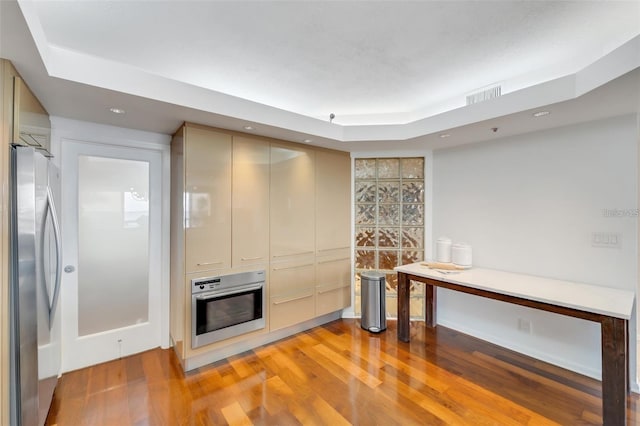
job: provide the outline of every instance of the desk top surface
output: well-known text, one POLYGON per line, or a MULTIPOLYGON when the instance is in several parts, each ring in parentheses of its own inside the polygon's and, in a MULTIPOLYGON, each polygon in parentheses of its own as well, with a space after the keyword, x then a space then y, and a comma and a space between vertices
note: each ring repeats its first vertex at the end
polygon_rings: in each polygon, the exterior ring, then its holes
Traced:
POLYGON ((395 271, 478 289, 550 304, 623 319, 630 319, 633 307, 635 293, 631 291, 613 288, 553 279, 489 269, 476 268, 448 273, 444 273, 427 267, 419 263, 396 267, 395 271))

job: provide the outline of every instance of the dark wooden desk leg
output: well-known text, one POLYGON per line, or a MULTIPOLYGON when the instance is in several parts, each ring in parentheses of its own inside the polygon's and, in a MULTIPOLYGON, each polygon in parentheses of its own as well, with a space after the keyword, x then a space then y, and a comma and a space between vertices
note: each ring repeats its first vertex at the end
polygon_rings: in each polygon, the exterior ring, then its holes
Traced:
POLYGON ((630 343, 629 334, 629 326, 628 321, 625 321, 625 329, 624 333, 625 337, 626 359, 625 361, 626 373, 625 375, 627 383, 627 387, 626 391, 628 397, 631 393, 631 385, 629 377, 630 369, 629 364, 630 352, 629 347, 630 343))
POLYGON ((602 355, 602 389, 603 411, 603 425, 608 426, 614 426, 626 425, 626 409, 628 382, 627 320, 610 317, 604 317, 601 323, 602 355))
POLYGON ((397 298, 397 313, 398 317, 397 322, 397 339, 404 342, 409 342, 410 338, 409 327, 410 329, 410 311, 409 288, 409 281, 406 273, 399 272, 398 275, 397 298))
POLYGON ((437 289, 434 285, 425 284, 425 318, 427 327, 435 327, 437 323, 436 312, 436 301, 437 289))

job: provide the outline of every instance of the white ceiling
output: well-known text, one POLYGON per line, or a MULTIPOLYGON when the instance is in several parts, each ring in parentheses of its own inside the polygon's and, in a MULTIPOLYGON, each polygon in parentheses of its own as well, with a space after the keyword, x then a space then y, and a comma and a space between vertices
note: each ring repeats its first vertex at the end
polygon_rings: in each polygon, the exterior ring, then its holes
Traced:
POLYGON ((437 148, 629 112, 639 112, 640 100, 640 1, 566 1, 282 2, 260 1, 20 1, 0 1, 0 55, 12 59, 50 114, 170 134, 185 120, 238 130, 250 123, 256 133, 293 140, 312 139, 314 144, 352 151, 437 148), (475 105, 464 107, 465 95, 493 84, 501 84, 503 97, 475 105), (531 111, 542 107, 555 110, 549 117, 532 121, 531 111), (126 109, 125 116, 115 117, 107 111, 112 105, 126 109), (615 98, 613 108, 602 108, 601 97, 615 98), (453 134, 445 141, 437 136, 444 132, 453 134), (487 130, 499 126, 498 134, 487 130))

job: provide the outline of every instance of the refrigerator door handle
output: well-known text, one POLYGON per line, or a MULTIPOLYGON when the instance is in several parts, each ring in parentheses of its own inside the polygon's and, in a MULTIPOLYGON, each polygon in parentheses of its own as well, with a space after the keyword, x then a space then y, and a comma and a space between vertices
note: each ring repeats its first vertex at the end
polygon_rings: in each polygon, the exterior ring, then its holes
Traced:
POLYGON ((59 224, 57 216, 52 192, 50 186, 47 189, 47 213, 51 215, 56 251, 56 270, 53 296, 49 310, 49 325, 51 327, 55 313, 60 290, 62 270, 62 258, 61 254, 62 250, 61 243, 59 224))

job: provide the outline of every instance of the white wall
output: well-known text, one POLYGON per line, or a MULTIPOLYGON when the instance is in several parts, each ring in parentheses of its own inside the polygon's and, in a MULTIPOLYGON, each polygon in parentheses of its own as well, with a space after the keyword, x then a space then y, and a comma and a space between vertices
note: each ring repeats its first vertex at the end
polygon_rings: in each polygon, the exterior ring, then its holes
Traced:
MULTIPOLYGON (((638 209, 638 149, 636 114, 511 137, 484 144, 434 152, 433 236, 449 236, 455 241, 463 241, 472 244, 474 266, 492 268, 637 291, 637 215, 621 217, 604 217, 603 209, 638 209), (620 248, 596 248, 591 245, 592 232, 615 232, 622 236, 620 248)), ((600 326, 595 323, 438 289, 438 323, 588 375, 599 378, 601 373, 600 326), (531 334, 518 330, 518 319, 531 321, 531 334)), ((635 378, 636 346, 631 344, 631 370, 635 378)), ((632 339, 636 334, 635 314, 630 323, 632 339)))

